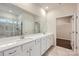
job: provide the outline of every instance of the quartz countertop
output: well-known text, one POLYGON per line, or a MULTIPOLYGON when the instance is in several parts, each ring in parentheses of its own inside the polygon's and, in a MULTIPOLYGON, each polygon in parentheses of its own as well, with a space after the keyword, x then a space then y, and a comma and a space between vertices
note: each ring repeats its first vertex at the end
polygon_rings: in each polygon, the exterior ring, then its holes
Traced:
POLYGON ((0 51, 5 51, 3 50, 9 49, 13 47, 19 46, 25 43, 27 43, 40 38, 48 34, 35 34, 33 35, 24 35, 24 39, 21 39, 20 36, 13 37, 5 38, 0 41, 0 51))

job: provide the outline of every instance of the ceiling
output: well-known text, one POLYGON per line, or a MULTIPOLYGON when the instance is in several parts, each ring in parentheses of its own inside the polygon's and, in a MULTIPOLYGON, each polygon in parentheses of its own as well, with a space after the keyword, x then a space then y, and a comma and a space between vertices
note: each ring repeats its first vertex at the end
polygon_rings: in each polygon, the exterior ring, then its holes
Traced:
POLYGON ((76 3, 36 3, 37 6, 39 6, 44 9, 49 11, 49 10, 62 8, 68 7, 68 8, 76 5, 76 3), (47 9, 47 7, 48 7, 48 8, 47 9))

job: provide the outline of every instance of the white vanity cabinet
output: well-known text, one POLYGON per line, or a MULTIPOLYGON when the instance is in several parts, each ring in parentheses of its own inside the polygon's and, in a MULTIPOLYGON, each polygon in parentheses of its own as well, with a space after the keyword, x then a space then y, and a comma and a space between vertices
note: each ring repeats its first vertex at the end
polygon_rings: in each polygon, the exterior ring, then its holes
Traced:
POLYGON ((32 52, 34 51, 35 41, 31 41, 31 42, 26 43, 22 45, 22 52, 23 56, 30 56, 36 52, 32 52))
POLYGON ((21 47, 19 46, 17 47, 15 47, 4 51, 4 56, 20 56, 21 54, 21 47))
POLYGON ((3 52, 0 52, 0 56, 3 56, 3 52))
POLYGON ((41 55, 43 55, 47 49, 47 41, 46 37, 47 36, 41 38, 41 55))

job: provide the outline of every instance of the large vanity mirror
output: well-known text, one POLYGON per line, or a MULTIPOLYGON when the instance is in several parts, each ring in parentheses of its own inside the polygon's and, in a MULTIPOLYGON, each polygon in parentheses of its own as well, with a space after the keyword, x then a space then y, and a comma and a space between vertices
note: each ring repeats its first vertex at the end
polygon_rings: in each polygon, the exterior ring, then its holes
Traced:
POLYGON ((21 35, 21 22, 19 21, 17 16, 11 13, 3 11, 0 10, 0 37, 7 37, 14 36, 21 35))
POLYGON ((40 23, 38 19, 38 16, 32 14, 23 10, 22 9, 11 4, 0 4, 0 38, 9 37, 14 36, 18 36, 27 34, 27 35, 31 34, 40 33, 40 23), (2 7, 2 8, 1 9, 1 7, 2 7))

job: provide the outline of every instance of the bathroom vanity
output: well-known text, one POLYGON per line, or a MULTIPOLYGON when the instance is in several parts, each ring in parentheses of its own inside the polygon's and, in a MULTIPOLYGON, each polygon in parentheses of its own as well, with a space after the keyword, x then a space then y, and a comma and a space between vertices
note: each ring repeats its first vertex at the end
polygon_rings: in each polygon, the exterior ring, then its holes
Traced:
POLYGON ((4 41, 0 43, 0 56, 42 56, 50 47, 54 45, 53 42, 54 41, 53 34, 49 33, 45 34, 38 34, 28 35, 24 35, 24 38, 20 38, 20 36, 7 38, 6 41, 4 41), (12 39, 14 40, 9 40, 12 39), (7 42, 7 40, 8 40, 8 41, 7 42))

